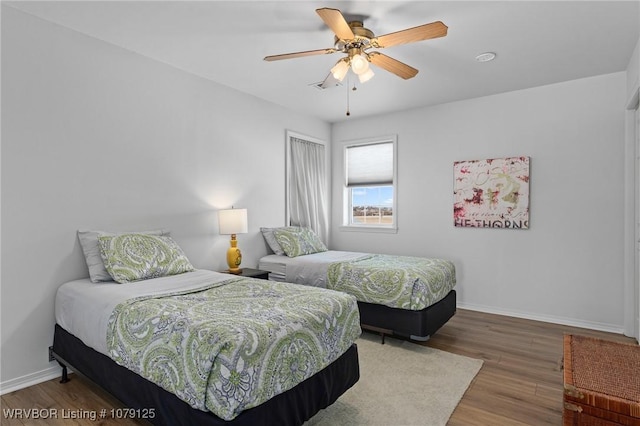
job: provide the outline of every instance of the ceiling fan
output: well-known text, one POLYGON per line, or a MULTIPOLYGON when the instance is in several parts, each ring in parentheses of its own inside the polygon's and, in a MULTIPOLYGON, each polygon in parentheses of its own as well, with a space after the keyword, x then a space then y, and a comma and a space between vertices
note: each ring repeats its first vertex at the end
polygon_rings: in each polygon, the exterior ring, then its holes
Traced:
POLYGON ((347 55, 338 61, 327 78, 333 78, 339 81, 343 81, 350 68, 357 76, 362 84, 372 78, 374 74, 368 65, 371 63, 404 79, 412 78, 418 73, 417 69, 377 51, 368 51, 373 48, 383 48, 446 36, 448 27, 439 21, 376 37, 372 31, 364 27, 362 20, 347 21, 340 10, 329 8, 320 8, 315 11, 325 23, 335 34, 334 47, 322 49, 267 56, 263 60, 272 61, 340 52, 347 55))

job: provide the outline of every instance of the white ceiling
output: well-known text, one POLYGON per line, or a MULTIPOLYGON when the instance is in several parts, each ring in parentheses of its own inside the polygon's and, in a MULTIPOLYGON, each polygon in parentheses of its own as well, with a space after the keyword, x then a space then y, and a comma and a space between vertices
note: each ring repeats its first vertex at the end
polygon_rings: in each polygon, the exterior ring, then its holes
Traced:
POLYGON ((639 37, 640 19, 639 1, 512 1, 505 1, 222 1, 135 1, 2 2, 18 9, 266 100, 332 122, 345 120, 347 96, 349 91, 351 118, 471 98, 625 70, 639 37), (382 49, 384 53, 420 70, 416 77, 407 81, 374 66, 375 78, 351 92, 346 85, 321 91, 310 84, 322 81, 342 54, 321 55, 273 62, 263 62, 263 56, 333 47, 333 34, 314 11, 322 7, 338 8, 346 15, 365 15, 365 27, 380 35, 439 20, 450 28, 446 37, 382 49), (486 63, 475 62, 475 56, 486 51, 497 52, 496 60, 486 63))

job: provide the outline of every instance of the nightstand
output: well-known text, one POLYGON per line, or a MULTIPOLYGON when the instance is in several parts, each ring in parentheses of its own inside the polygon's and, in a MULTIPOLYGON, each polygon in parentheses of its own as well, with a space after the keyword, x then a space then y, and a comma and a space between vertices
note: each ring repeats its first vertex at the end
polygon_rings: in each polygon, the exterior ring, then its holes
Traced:
POLYGON ((223 273, 227 273, 231 275, 233 275, 245 277, 249 277, 267 280, 269 279, 269 271, 260 270, 258 269, 246 268, 242 268, 242 272, 239 274, 231 274, 227 271, 229 270, 221 271, 223 273))

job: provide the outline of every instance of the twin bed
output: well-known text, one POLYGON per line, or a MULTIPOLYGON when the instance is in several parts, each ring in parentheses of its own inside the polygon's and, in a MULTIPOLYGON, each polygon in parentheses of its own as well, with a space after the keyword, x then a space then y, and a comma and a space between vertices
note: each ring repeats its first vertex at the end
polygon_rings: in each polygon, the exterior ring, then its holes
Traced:
POLYGON ((385 335, 397 335, 423 341, 427 340, 456 313, 456 294, 454 287, 456 283, 455 266, 449 260, 328 250, 315 234, 308 229, 295 227, 261 228, 265 241, 274 253, 260 258, 259 269, 269 271, 269 279, 341 291, 356 296, 358 303, 362 327, 381 333, 383 344, 385 335))
POLYGON ((355 298, 344 293, 194 269, 169 236, 132 233, 107 237, 98 233, 105 268, 116 281, 93 281, 89 278, 62 284, 56 295, 56 322, 52 355, 63 367, 63 381, 67 379, 67 367, 91 379, 124 403, 136 417, 146 419, 155 424, 264 425, 300 425, 333 402, 360 379, 356 342, 360 334, 359 314, 355 298))
POLYGON ((259 268, 270 271, 270 281, 194 269, 167 232, 111 234, 100 232, 78 232, 91 277, 62 284, 56 295, 56 321, 52 356, 63 366, 63 381, 67 380, 67 366, 90 379, 123 402, 137 416, 155 424, 252 425, 300 425, 334 402, 360 379, 356 341, 364 327, 384 334, 397 334, 425 341, 455 313, 455 270, 451 261, 330 251, 309 230, 288 227, 271 231, 282 253, 262 257, 259 268))

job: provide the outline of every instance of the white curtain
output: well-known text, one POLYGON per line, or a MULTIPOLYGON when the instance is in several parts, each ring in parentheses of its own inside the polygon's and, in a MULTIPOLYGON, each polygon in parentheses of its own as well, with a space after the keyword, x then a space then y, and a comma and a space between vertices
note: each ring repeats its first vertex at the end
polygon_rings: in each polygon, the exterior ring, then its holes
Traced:
POLYGON ((328 243, 327 183, 325 145, 308 141, 294 137, 290 137, 290 156, 291 160, 289 182, 289 205, 290 225, 308 227, 315 231, 322 241, 328 243))

